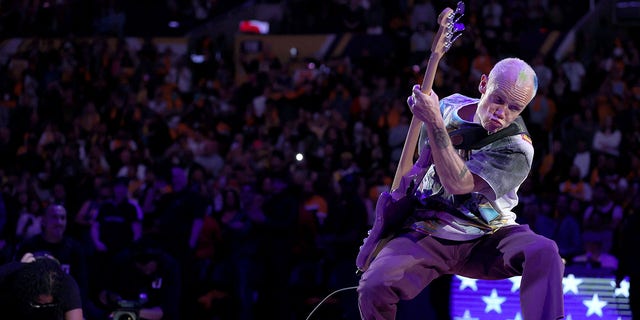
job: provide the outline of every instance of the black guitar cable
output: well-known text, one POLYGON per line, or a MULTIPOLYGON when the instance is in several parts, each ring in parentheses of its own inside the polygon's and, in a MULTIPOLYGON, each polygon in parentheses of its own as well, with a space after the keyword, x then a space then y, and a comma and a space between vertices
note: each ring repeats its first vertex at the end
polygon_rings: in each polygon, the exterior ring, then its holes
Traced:
POLYGON ((353 289, 357 289, 357 286, 353 286, 349 287, 345 287, 334 291, 329 294, 319 302, 309 314, 305 320, 309 320, 316 310, 329 298, 335 294, 339 293, 340 292, 353 289))

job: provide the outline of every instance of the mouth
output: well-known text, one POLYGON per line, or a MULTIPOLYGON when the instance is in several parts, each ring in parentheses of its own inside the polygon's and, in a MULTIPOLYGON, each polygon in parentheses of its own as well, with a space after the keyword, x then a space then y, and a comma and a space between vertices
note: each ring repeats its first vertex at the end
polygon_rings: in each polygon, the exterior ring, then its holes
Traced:
POLYGON ((502 122, 500 120, 493 118, 491 118, 489 122, 492 126, 499 127, 503 126, 502 125, 502 122))

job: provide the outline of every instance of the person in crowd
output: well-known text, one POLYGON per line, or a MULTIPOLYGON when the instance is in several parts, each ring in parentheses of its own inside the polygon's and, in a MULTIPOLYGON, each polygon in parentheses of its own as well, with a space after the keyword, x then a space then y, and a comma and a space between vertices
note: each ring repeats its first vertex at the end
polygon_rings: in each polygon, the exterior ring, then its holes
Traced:
POLYGON ((112 314, 116 313, 120 310, 132 309, 139 318, 153 320, 169 320, 180 319, 180 299, 182 287, 179 262, 164 251, 152 241, 147 239, 141 239, 131 246, 118 253, 110 263, 110 267, 104 276, 108 278, 99 294, 101 306, 112 314))
POLYGON ((566 60, 561 63, 560 66, 567 78, 568 82, 567 98, 568 108, 572 111, 577 111, 579 102, 580 95, 583 91, 583 84, 586 74, 586 70, 583 63, 578 58, 576 52, 570 52, 566 60))
POLYGON ((81 243, 74 238, 67 235, 67 221, 68 215, 65 207, 61 205, 51 204, 46 209, 42 217, 42 233, 24 241, 19 244, 16 257, 21 257, 28 253, 45 253, 55 258, 64 272, 71 275, 78 285, 81 293, 84 315, 89 318, 99 317, 103 317, 102 313, 96 309, 90 298, 89 287, 89 268, 86 259, 86 253, 81 243))
POLYGON ((584 253, 576 256, 572 260, 573 264, 580 265, 593 269, 598 269, 606 272, 612 276, 618 268, 618 259, 613 255, 607 252, 603 251, 603 244, 601 240, 597 239, 586 239, 584 242, 584 253))
MULTIPOLYGON (((522 275, 521 294, 522 316, 527 319, 562 319, 564 315, 562 280, 564 267, 555 242, 535 233, 526 225, 518 225, 511 210, 517 203, 517 189, 529 173, 533 158, 533 148, 520 115, 536 94, 537 80, 534 70, 525 62, 517 58, 505 58, 497 63, 488 75, 482 75, 478 88, 481 95, 478 100, 455 94, 440 101, 435 92, 425 93, 416 84, 408 101, 411 111, 423 124, 423 133, 429 138, 411 172, 422 172, 423 179, 416 178, 417 192, 401 190, 398 198, 414 197, 417 204, 403 210, 410 210, 405 224, 374 258, 363 273, 358 287, 360 311, 363 319, 395 319, 399 300, 413 299, 433 280, 442 275, 453 274, 482 279, 499 279, 522 275), (482 127, 485 134, 496 135, 513 123, 520 128, 517 134, 500 137, 479 150, 459 152, 454 147, 447 131, 456 127, 474 123, 482 127), (430 155, 433 165, 425 158, 430 155)), ((390 214, 405 214, 399 210, 390 214)))
MULTIPOLYGON (((360 173, 354 172, 342 177, 338 182, 340 187, 336 192, 335 198, 331 201, 328 214, 323 225, 319 229, 318 242, 321 249, 325 251, 323 263, 328 275, 328 288, 336 289, 344 285, 356 285, 358 280, 353 270, 353 256, 357 253, 357 249, 368 227, 368 212, 364 201, 365 195, 363 191, 363 179, 360 173)), ((357 316, 357 308, 350 308, 350 305, 343 305, 342 309, 345 314, 355 313, 352 317, 357 316)), ((345 298, 339 302, 351 301, 345 298)))
POLYGON ((592 149, 596 152, 600 152, 616 157, 620 155, 620 145, 622 141, 622 131, 618 128, 615 125, 613 116, 607 116, 602 121, 598 129, 595 133, 593 139, 592 145, 592 149))
POLYGON ((534 177, 536 177, 539 185, 549 185, 560 184, 568 176, 568 172, 571 165, 571 157, 567 151, 562 140, 554 139, 551 143, 550 150, 541 156, 537 168, 534 172, 534 177))
POLYGON ((292 311, 289 306, 290 296, 285 285, 291 276, 292 257, 291 253, 293 249, 295 238, 294 232, 299 214, 299 200, 294 195, 291 182, 285 171, 277 173, 272 173, 262 179, 262 192, 265 197, 261 207, 265 217, 264 221, 256 225, 258 236, 262 240, 258 248, 258 263, 261 267, 260 274, 265 276, 260 277, 258 305, 258 312, 265 312, 280 318, 285 318, 291 315, 292 311))
POLYGON ((15 234, 18 240, 21 241, 34 237, 42 232, 42 227, 41 223, 42 215, 42 211, 40 199, 34 194, 28 194, 30 192, 22 191, 18 193, 17 199, 20 206, 20 211, 17 223, 16 224, 15 234))
POLYGON ((181 298, 184 306, 183 311, 188 312, 194 309, 197 300, 195 294, 197 274, 195 259, 195 251, 198 238, 202 228, 207 206, 205 199, 200 192, 191 188, 188 174, 186 169, 179 165, 172 165, 169 170, 171 185, 171 191, 162 194, 156 204, 157 215, 153 223, 151 235, 158 243, 162 249, 176 259, 181 262, 182 285, 185 291, 181 298))
POLYGON ((624 216, 623 207, 614 201, 612 191, 608 185, 604 183, 598 183, 594 186, 593 199, 588 204, 585 209, 582 222, 583 238, 585 242, 592 241, 597 241, 601 243, 602 251, 609 253, 611 252, 613 245, 615 231, 618 227, 624 216))
POLYGON ((556 227, 551 238, 557 243, 560 254, 567 262, 571 262, 574 256, 578 255, 584 251, 582 240, 582 232, 580 219, 582 214, 582 202, 565 193, 560 193, 556 195, 554 216, 556 221, 556 227))
POLYGON ((130 201, 128 195, 128 183, 126 179, 118 179, 113 182, 112 189, 112 201, 104 202, 100 207, 96 220, 92 225, 92 239, 96 249, 98 252, 109 253, 108 255, 113 255, 124 249, 131 244, 141 236, 141 223, 137 208, 130 201))
POLYGON ((223 208, 217 215, 222 235, 222 241, 214 268, 213 281, 232 294, 235 307, 232 313, 239 319, 253 319, 253 295, 255 291, 255 283, 256 265, 255 256, 258 244, 254 229, 254 223, 241 203, 240 192, 232 188, 228 188, 222 191, 223 199, 223 208))
POLYGON ((10 262, 0 266, 0 306, 3 318, 12 319, 51 320, 83 320, 83 315, 80 291, 75 280, 63 271, 58 261, 52 255, 27 253, 18 261, 10 262))
POLYGON ((90 186, 91 191, 87 198, 83 200, 78 211, 74 216, 72 215, 73 218, 70 230, 73 234, 75 238, 79 240, 83 245, 87 254, 92 254, 95 250, 91 236, 93 224, 97 221, 99 211, 102 204, 106 201, 110 200, 112 192, 110 184, 105 176, 100 175, 93 178, 90 186))
POLYGON ((67 214, 66 210, 62 205, 51 204, 44 212, 41 223, 43 232, 20 243, 16 256, 21 257, 28 252, 46 252, 57 259, 60 263, 62 269, 67 273, 72 274, 77 281, 86 281, 86 266, 81 245, 74 239, 65 234, 67 223, 67 214))
POLYGON ((567 178, 559 183, 558 191, 561 193, 567 193, 572 197, 584 202, 589 202, 592 198, 592 193, 593 193, 591 185, 585 180, 580 178, 581 173, 580 168, 576 165, 572 165, 569 170, 567 178))
POLYGON ((186 169, 180 166, 172 166, 170 170, 171 191, 164 194, 156 201, 156 211, 158 211, 156 224, 157 228, 157 235, 161 235, 160 243, 169 254, 179 258, 188 255, 195 247, 200 230, 202 226, 202 222, 206 209, 206 203, 204 198, 197 192, 189 188, 189 182, 186 169))

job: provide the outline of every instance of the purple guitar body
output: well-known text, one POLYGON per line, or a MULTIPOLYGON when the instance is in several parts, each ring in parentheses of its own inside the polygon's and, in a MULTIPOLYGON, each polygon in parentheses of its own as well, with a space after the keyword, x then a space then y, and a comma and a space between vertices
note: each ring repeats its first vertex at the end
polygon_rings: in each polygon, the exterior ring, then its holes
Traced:
POLYGON ((414 208, 412 197, 408 196, 414 193, 417 186, 422 180, 428 168, 431 158, 429 148, 425 148, 416 163, 408 173, 402 177, 398 188, 389 192, 383 192, 379 197, 376 206, 374 223, 362 245, 356 259, 356 266, 359 272, 365 272, 369 265, 373 259, 384 246, 397 232, 401 230, 406 220, 411 214, 414 208))

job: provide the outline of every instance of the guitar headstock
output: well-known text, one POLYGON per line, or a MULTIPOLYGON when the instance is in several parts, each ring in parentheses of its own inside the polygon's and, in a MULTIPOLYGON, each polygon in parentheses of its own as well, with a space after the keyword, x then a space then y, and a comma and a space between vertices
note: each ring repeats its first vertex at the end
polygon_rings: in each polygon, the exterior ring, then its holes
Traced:
POLYGON ((459 22, 460 18, 464 15, 465 7, 464 3, 461 0, 457 5, 456 9, 446 8, 442 11, 438 17, 438 22, 439 28, 432 44, 431 51, 433 57, 434 54, 440 57, 450 49, 452 45, 465 29, 464 23, 459 22))

